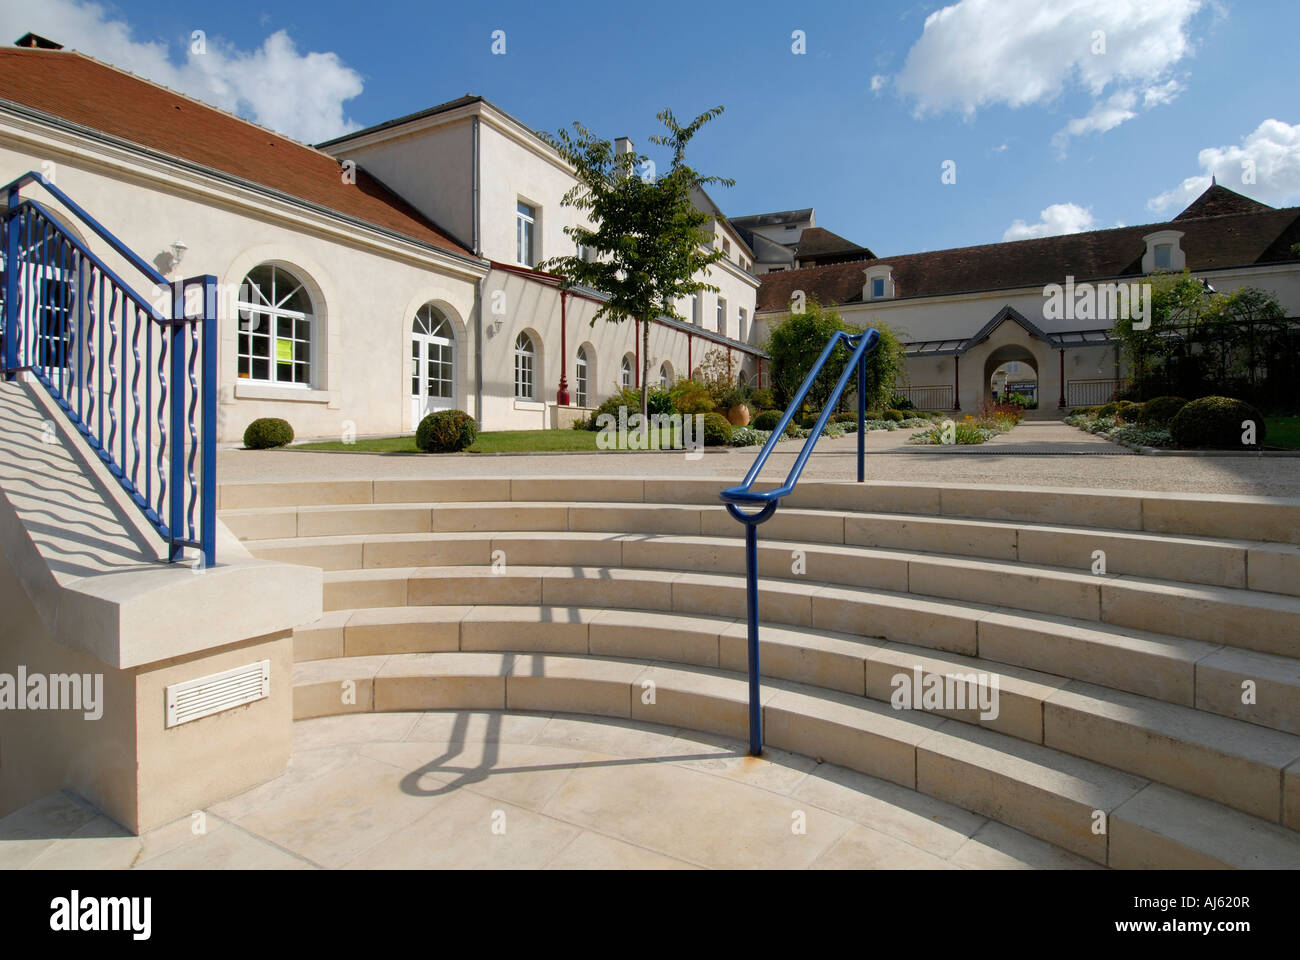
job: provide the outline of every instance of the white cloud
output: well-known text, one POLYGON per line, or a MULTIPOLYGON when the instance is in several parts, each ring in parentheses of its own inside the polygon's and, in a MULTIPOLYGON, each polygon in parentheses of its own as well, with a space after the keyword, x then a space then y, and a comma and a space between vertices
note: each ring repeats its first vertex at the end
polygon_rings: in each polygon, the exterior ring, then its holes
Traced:
POLYGON ((1076 233, 1094 229, 1095 221, 1091 211, 1072 203, 1052 204, 1040 212, 1040 222, 1030 225, 1023 220, 1017 219, 1004 233, 1003 238, 1004 242, 1076 233))
POLYGON ((886 75, 877 74, 872 76, 870 83, 870 87, 872 92, 879 96, 880 91, 887 85, 889 79, 886 75))
POLYGON ((1223 186, 1273 206, 1285 206, 1300 202, 1300 124, 1292 125, 1276 119, 1268 119, 1243 139, 1240 145, 1212 147, 1201 150, 1198 155, 1198 163, 1205 175, 1189 177, 1177 186, 1148 201, 1147 208, 1154 212, 1162 212, 1172 208, 1183 209, 1209 187, 1213 176, 1223 186))
POLYGON ((1079 133, 1103 132, 1135 116, 1139 99, 1145 109, 1171 100, 1183 89, 1169 73, 1194 50, 1187 30, 1191 20, 1206 4, 1206 0, 1055 0, 1047 5, 1039 0, 960 0, 931 14, 894 83, 902 95, 915 100, 918 115, 955 109, 970 119, 982 108, 999 104, 1013 108, 1049 103, 1070 90, 1081 89, 1093 97, 1094 105, 1086 116, 1072 121, 1055 137, 1059 147, 1079 133))
POLYGON ((299 52, 289 34, 282 30, 270 34, 259 48, 243 51, 209 32, 204 53, 194 53, 189 37, 184 38, 185 61, 173 63, 167 43, 136 39, 130 24, 97 4, 67 0, 44 0, 36 6, 28 0, 0 0, 0 36, 15 38, 29 30, 105 62, 251 120, 303 142, 318 142, 358 128, 344 115, 343 103, 362 93, 363 79, 333 53, 299 52))

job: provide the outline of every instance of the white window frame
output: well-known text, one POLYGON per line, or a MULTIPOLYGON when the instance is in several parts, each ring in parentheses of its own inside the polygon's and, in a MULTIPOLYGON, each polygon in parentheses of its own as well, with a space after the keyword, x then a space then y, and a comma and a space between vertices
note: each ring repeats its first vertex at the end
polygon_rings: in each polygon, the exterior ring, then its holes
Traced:
POLYGON ((584 345, 580 346, 577 353, 575 365, 575 395, 576 405, 584 408, 589 406, 589 384, 590 362, 584 345))
POLYGON ((516 338, 514 352, 515 363, 514 368, 514 396, 516 400, 532 401, 536 400, 536 382, 537 362, 536 347, 531 336, 525 332, 520 332, 516 338))
POLYGON ((516 235, 517 245, 516 252, 518 265, 534 268, 538 260, 538 244, 537 231, 538 207, 518 198, 516 214, 516 235))
POLYGON ((236 368, 238 381, 298 389, 313 389, 317 367, 317 307, 306 284, 293 271, 274 263, 260 263, 249 269, 241 281, 237 295, 236 368), (259 329, 254 325, 253 314, 268 321, 267 348, 268 378, 253 377, 254 361, 264 359, 254 354, 255 337, 261 337, 259 329), (280 379, 279 346, 281 340, 290 342, 291 368, 306 364, 306 380, 280 379), (273 270, 270 297, 247 282, 253 271, 264 267, 273 270), (306 339, 297 336, 283 337, 279 334, 280 319, 290 320, 296 334, 299 323, 306 323, 306 339), (303 292, 312 311, 306 312, 286 309, 282 306, 300 290, 303 292), (288 293, 280 296, 279 276, 289 277, 293 284, 288 293), (298 362, 296 348, 297 343, 307 343, 307 360, 298 362), (248 338, 249 351, 240 352, 239 339, 245 334, 248 338), (240 363, 246 360, 248 376, 239 376, 238 371, 240 363), (246 296, 252 289, 258 292, 246 296))
POLYGON ((740 342, 746 342, 747 332, 747 316, 745 308, 742 307, 738 309, 738 338, 740 342))
POLYGON ((717 314, 716 318, 717 326, 717 332, 721 335, 725 337, 727 328, 727 302, 725 298, 717 297, 717 314))
POLYGON ((635 382, 633 369, 634 363, 630 355, 625 354, 621 359, 620 368, 620 387, 623 389, 633 389, 635 382))

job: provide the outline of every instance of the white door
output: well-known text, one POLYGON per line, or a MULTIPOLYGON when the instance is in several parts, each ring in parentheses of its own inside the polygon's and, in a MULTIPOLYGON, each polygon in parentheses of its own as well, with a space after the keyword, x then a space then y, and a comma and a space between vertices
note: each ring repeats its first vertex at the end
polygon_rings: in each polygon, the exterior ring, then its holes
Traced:
POLYGON ((432 304, 426 304, 417 313, 412 325, 411 356, 411 400, 412 430, 430 413, 455 407, 456 384, 455 343, 453 330, 449 321, 432 304))

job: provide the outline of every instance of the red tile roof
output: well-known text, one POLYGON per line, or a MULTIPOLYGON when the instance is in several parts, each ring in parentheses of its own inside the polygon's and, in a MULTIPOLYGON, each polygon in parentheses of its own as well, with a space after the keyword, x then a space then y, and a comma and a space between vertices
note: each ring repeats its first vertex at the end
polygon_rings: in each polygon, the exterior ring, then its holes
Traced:
MULTIPOLYGON (((1191 271, 1295 260, 1289 248, 1300 240, 1300 208, 1275 209, 1256 204, 1258 210, 1177 220, 1167 223, 1138 226, 882 258, 763 274, 755 308, 760 311, 787 310, 794 290, 799 290, 827 305, 861 302, 866 268, 878 263, 892 265, 897 297, 937 296, 1007 288, 1030 287, 1062 282, 1068 273, 1080 280, 1139 275, 1146 247, 1142 236, 1167 228, 1185 233, 1180 243, 1191 271)), ((1206 201, 1210 209, 1224 198, 1216 194, 1206 201)))
POLYGON ((72 51, 0 47, 0 98, 101 132, 151 150, 231 175, 462 256, 472 252, 363 170, 356 170, 356 184, 344 183, 339 162, 324 153, 175 92, 72 51))

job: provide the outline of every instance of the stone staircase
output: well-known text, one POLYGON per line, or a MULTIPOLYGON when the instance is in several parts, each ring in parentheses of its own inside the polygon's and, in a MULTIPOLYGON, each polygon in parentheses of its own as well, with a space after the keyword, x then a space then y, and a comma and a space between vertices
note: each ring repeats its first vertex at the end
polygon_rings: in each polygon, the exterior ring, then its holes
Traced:
MULTIPOLYGON (((765 743, 894 782, 994 819, 1102 864, 1118 867, 1300 867, 1300 500, 1009 487, 805 481, 758 534, 765 743), (900 676, 908 686, 947 683, 948 709, 894 709, 900 676), (996 693, 997 716, 976 706, 996 693)), ((477 478, 224 485, 220 517, 257 557, 323 568, 323 618, 295 631, 294 711, 296 719, 362 711, 493 709, 572 712, 654 722, 745 738, 747 728, 746 643, 743 529, 717 502, 719 479, 477 478)))

